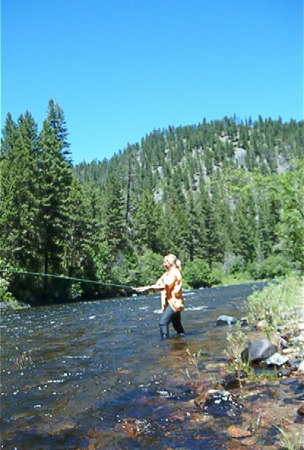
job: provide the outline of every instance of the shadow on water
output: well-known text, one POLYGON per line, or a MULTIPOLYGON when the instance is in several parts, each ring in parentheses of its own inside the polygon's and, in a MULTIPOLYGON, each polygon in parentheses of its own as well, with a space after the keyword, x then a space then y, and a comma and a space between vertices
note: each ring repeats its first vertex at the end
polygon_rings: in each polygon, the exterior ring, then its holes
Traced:
POLYGON ((188 362, 187 349, 191 352, 202 351, 201 369, 204 376, 203 384, 211 376, 217 376, 208 371, 208 364, 223 359, 227 328, 215 328, 216 318, 221 314, 232 314, 237 317, 243 316, 239 308, 243 300, 252 292, 253 284, 225 287, 186 292, 186 307, 182 317, 186 335, 181 337, 173 336, 164 342, 160 339, 158 327, 160 301, 158 295, 43 307, 16 312, 4 315, 1 324, 2 357, 1 378, 1 405, 2 419, 0 425, 2 447, 23 449, 128 448, 225 448, 227 423, 240 418, 216 418, 202 414, 193 403, 194 392, 185 371, 188 362))

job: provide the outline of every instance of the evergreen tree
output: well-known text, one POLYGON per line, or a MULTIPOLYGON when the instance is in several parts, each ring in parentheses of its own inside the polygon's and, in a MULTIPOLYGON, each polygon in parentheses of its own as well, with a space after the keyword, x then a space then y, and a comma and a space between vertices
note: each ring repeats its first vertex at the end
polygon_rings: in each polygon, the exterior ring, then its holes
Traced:
POLYGON ((143 254, 146 249, 150 249, 154 252, 161 252, 163 247, 162 244, 162 240, 159 234, 159 224, 161 220, 161 210, 160 205, 155 202, 153 194, 149 190, 145 190, 137 202, 137 205, 134 218, 135 239, 141 254, 143 254))
MULTIPOLYGON (((67 228, 69 224, 69 199, 72 181, 72 171, 69 156, 69 145, 67 141, 67 130, 63 111, 59 105, 50 100, 48 107, 48 113, 41 132, 39 136, 40 152, 39 159, 39 212, 38 217, 39 239, 39 251, 42 258, 42 266, 45 274, 51 272, 60 273, 67 228)), ((45 277, 44 289, 46 294, 47 284, 47 278, 45 277)))
POLYGON ((2 144, 2 153, 0 177, 1 196, 0 209, 0 237, 2 257, 10 261, 12 265, 19 267, 30 269, 36 268, 37 255, 36 250, 36 230, 37 208, 36 194, 37 189, 36 182, 38 172, 37 163, 37 125, 28 111, 25 116, 21 115, 18 120, 18 125, 14 124, 10 115, 8 115, 4 130, 2 144))
POLYGON ((83 272, 83 263, 86 261, 88 249, 88 237, 89 225, 87 217, 84 192, 82 187, 77 179, 73 178, 69 197, 68 198, 68 218, 69 216, 68 226, 66 230, 66 237, 64 243, 64 265, 68 276, 80 276, 83 272))
POLYGON ((189 226, 187 243, 188 241, 188 250, 189 258, 192 262, 195 257, 201 258, 204 256, 204 252, 202 250, 202 243, 206 241, 205 225, 204 221, 204 217, 200 216, 200 205, 198 200, 198 196, 194 196, 191 192, 188 195, 188 222, 189 226))
POLYGON ((114 174, 110 174, 106 181, 104 192, 104 236, 108 246, 113 255, 115 255, 120 251, 124 251, 126 243, 125 222, 125 205, 120 184, 117 178, 114 174))
POLYGON ((233 216, 234 226, 233 242, 235 254, 240 256, 244 261, 246 263, 254 261, 257 253, 256 226, 256 214, 254 202, 251 193, 246 190, 240 194, 242 195, 236 205, 233 216))

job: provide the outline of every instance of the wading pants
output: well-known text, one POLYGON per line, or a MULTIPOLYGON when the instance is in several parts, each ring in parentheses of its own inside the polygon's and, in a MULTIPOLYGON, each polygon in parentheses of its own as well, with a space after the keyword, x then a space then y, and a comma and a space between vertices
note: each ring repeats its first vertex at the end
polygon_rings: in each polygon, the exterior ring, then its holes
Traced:
POLYGON ((184 333, 184 329, 181 322, 181 312, 174 312, 174 311, 170 305, 168 305, 164 312, 162 314, 159 324, 161 336, 163 338, 168 338, 169 336, 169 327, 170 321, 178 334, 180 334, 184 333))

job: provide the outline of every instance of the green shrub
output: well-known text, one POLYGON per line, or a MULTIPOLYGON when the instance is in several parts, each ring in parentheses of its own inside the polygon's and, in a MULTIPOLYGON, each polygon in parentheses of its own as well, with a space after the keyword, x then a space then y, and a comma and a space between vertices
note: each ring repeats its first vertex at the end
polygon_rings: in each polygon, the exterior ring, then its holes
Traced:
POLYGON ((249 367, 242 359, 242 352, 246 347, 248 343, 248 337, 242 332, 240 322, 237 322, 233 330, 227 333, 226 338, 228 343, 227 348, 224 353, 228 356, 230 363, 230 369, 231 369, 237 372, 239 382, 239 386, 242 387, 241 376, 241 371, 243 370, 248 371, 249 367))
POLYGON ((230 265, 229 270, 229 274, 235 275, 236 274, 244 272, 246 269, 246 264, 242 258, 238 258, 230 265))
POLYGON ((284 276, 290 273, 291 269, 290 264, 283 256, 279 255, 272 255, 267 258, 261 263, 257 263, 252 266, 250 271, 252 275, 255 279, 269 279, 284 276))
POLYGON ((193 288, 210 287, 213 283, 214 277, 213 279, 212 274, 208 265, 204 260, 195 257, 193 261, 187 261, 184 267, 183 272, 184 279, 186 284, 193 288))
POLYGON ((151 250, 147 250, 143 255, 139 257, 138 277, 138 281, 140 285, 148 285, 156 282, 161 275, 165 270, 163 266, 163 256, 159 254, 155 253, 151 250))
POLYGON ((11 302, 15 301, 15 299, 9 290, 9 281, 2 276, 0 276, 0 302, 11 302))

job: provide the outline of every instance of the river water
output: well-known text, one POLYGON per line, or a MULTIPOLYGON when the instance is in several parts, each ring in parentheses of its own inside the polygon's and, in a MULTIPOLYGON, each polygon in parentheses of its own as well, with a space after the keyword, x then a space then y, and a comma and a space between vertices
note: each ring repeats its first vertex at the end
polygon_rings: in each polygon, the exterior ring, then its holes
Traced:
POLYGON ((225 448, 227 423, 225 418, 207 420, 192 401, 196 394, 185 371, 194 369, 189 364, 187 349, 192 353, 202 350, 200 369, 205 383, 211 382, 218 376, 207 368, 216 361, 224 361, 227 327, 214 327, 220 313, 241 317, 242 313, 239 308, 243 301, 253 290, 254 284, 243 284, 236 286, 219 287, 185 292, 185 311, 181 314, 186 335, 178 338, 171 327, 171 338, 162 342, 157 324, 161 315, 159 295, 140 296, 118 299, 40 307, 3 314, 1 324, 2 361, 1 372, 1 448, 11 449, 67 449, 90 448, 128 449, 143 448, 166 449, 225 448))

